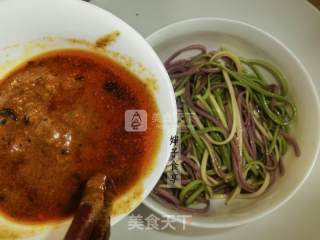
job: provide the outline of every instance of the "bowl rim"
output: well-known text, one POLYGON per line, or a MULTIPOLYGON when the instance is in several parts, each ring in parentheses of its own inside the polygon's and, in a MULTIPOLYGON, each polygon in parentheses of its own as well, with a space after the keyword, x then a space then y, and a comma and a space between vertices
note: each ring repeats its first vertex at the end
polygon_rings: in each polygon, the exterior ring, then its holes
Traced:
MULTIPOLYGON (((145 38, 136 29, 121 18, 110 11, 85 1, 71 0, 70 1, 74 8, 86 7, 88 12, 94 11, 107 16, 114 21, 120 23, 123 28, 128 29, 135 35, 136 40, 143 44, 143 48, 148 50, 150 59, 154 62, 157 67, 157 72, 152 72, 156 77, 158 83, 162 85, 168 85, 167 97, 169 97, 170 105, 166 106, 166 110, 172 115, 173 119, 172 126, 165 127, 165 124, 162 124, 162 135, 159 141, 159 145, 154 156, 154 161, 152 169, 147 175, 142 177, 141 181, 143 185, 143 190, 140 197, 129 209, 129 211, 112 216, 111 225, 113 226, 122 220, 138 207, 153 189, 161 175, 165 167, 166 160, 162 160, 162 158, 169 158, 171 146, 166 138, 165 133, 170 134, 175 134, 177 127, 177 110, 173 87, 171 85, 170 78, 159 57, 145 38), (161 156, 160 152, 162 145, 169 150, 166 151, 166 156, 161 156)), ((25 225, 7 218, 0 212, 0 219, 3 219, 11 225, 15 227, 25 227, 36 228, 37 226, 42 227, 48 227, 62 225, 70 221, 72 217, 56 222, 50 222, 42 224, 35 224, 25 225)), ((2 3, 0 0, 0 4, 13 4, 14 1, 4 0, 2 3)), ((156 94, 154 94, 154 98, 159 108, 160 100, 157 100, 156 94)), ((58 0, 55 4, 59 5, 63 3, 63 0, 58 0)), ((42 2, 39 0, 33 0, 33 4, 37 2, 42 2)), ((132 190, 139 183, 138 182, 132 186, 132 190)), ((28 5, 31 3, 23 3, 23 5, 28 5)), ((45 4, 44 2, 41 7, 45 4)))
MULTIPOLYGON (((311 76, 304 65, 289 47, 288 47, 282 42, 271 34, 251 24, 241 21, 227 18, 215 17, 201 17, 197 18, 193 18, 180 21, 167 25, 157 30, 146 37, 146 39, 152 47, 153 39, 161 36, 169 30, 177 28, 180 26, 184 26, 195 23, 212 22, 225 22, 229 24, 241 25, 269 39, 281 47, 300 68, 305 76, 307 78, 312 89, 312 93, 315 98, 315 103, 317 107, 316 112, 319 119, 320 113, 320 97, 316 90, 316 86, 311 76)), ((266 216, 277 210, 285 204, 295 195, 305 182, 310 175, 319 157, 320 149, 319 143, 316 147, 313 159, 303 177, 301 181, 284 197, 282 201, 267 209, 250 217, 245 217, 244 219, 233 221, 226 223, 219 223, 209 222, 203 223, 191 221, 192 222, 184 222, 181 218, 168 214, 168 208, 165 207, 159 208, 154 205, 154 199, 149 195, 143 202, 149 209, 163 216, 174 219, 176 222, 187 225, 202 228, 229 228, 238 226, 253 222, 266 216)), ((172 211, 177 211, 173 209, 172 211)))

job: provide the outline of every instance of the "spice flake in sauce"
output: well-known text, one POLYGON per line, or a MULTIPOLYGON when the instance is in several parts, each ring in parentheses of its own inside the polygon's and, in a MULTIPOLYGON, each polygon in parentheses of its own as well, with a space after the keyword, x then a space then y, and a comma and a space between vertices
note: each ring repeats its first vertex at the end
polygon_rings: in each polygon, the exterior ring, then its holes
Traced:
POLYGON ((152 120, 152 114, 158 114, 157 105, 149 88, 134 75, 118 64, 97 54, 82 50, 60 50, 36 57, 18 68, 3 79, 0 85, 0 211, 14 221, 35 222, 48 222, 66 218, 73 214, 79 203, 82 189, 86 181, 97 172, 103 172, 112 178, 114 182, 113 194, 120 196, 130 189, 133 185, 141 179, 156 154, 161 133, 161 129, 152 120), (147 113, 148 127, 145 132, 126 132, 124 125, 125 111, 129 109, 144 109, 147 113))

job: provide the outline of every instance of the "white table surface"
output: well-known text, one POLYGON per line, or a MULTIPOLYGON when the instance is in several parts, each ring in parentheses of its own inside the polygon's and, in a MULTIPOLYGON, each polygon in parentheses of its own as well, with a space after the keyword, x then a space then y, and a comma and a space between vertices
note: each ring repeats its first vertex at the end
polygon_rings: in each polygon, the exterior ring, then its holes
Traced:
MULTIPOLYGON (((132 26, 145 37, 165 25, 181 20, 197 17, 206 17, 210 16, 230 18, 250 23, 269 32, 286 44, 303 62, 317 84, 318 91, 320 88, 320 12, 304 0, 92 0, 92 3, 104 8, 121 18, 132 26)), ((128 217, 112 228, 112 239, 150 239, 154 240, 163 239, 169 240, 197 238, 197 240, 213 239, 218 240, 230 240, 237 239, 282 240, 286 239, 295 240, 307 239, 312 240, 320 239, 320 189, 318 185, 320 181, 320 162, 318 161, 310 177, 300 190, 287 204, 268 216, 251 224, 230 229, 214 230, 209 230, 187 227, 185 231, 172 231, 164 230, 160 231, 150 230, 128 230, 128 217)), ((134 213, 146 216, 151 213, 146 207, 140 206, 134 213)))

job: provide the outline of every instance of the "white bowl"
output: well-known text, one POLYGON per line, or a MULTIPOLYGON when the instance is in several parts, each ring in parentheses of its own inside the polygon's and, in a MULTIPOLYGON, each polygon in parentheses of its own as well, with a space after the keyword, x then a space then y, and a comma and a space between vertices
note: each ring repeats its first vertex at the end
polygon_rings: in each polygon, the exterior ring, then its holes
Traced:
MULTIPOLYGON (((290 199, 302 185, 311 172, 319 153, 320 129, 320 107, 316 89, 310 76, 303 65, 292 52, 281 42, 266 32, 248 24, 232 20, 216 18, 202 18, 189 20, 170 25, 154 33, 147 39, 163 61, 176 50, 188 45, 196 43, 204 44, 210 49, 216 49, 223 46, 244 57, 250 57, 270 60, 282 70, 289 79, 289 93, 290 97, 297 107, 298 113, 291 130, 293 136, 297 139, 302 151, 301 157, 297 158, 291 149, 285 156, 284 161, 286 171, 285 176, 278 178, 276 182, 267 193, 256 199, 250 200, 238 200, 227 206, 216 200, 212 201, 212 207, 209 213, 205 215, 193 215, 192 220, 187 222, 191 225, 206 228, 219 228, 235 226, 251 222, 268 214, 280 207, 290 199)), ((150 197, 143 202, 152 210, 162 215, 178 216, 179 212, 166 208, 150 197)), ((175 218, 176 222, 182 218, 175 218)))
MULTIPOLYGON (((0 46, 0 78, 20 62, 34 55, 50 50, 64 48, 92 48, 91 42, 95 42, 97 38, 114 31, 118 31, 120 35, 112 45, 108 46, 107 51, 99 50, 101 54, 105 54, 122 64, 126 64, 130 70, 139 75, 142 81, 153 83, 154 93, 159 110, 161 118, 170 117, 171 124, 163 124, 163 128, 159 151, 154 160, 154 165, 151 171, 146 174, 145 178, 116 202, 115 207, 126 206, 126 210, 120 214, 112 217, 112 225, 116 223, 138 206, 150 192, 160 177, 170 153, 169 137, 175 133, 176 127, 176 106, 174 94, 171 83, 166 71, 157 55, 147 42, 132 28, 114 15, 91 4, 77 0, 57 0, 53 1, 47 0, 30 0, 26 1, 14 0, 0 1, 0 27, 1 31, 0 46), (79 41, 74 39, 81 39, 87 41, 79 41)), ((35 225, 29 226, 22 224, 15 224, 0 216, 0 239, 10 239, 21 236, 31 235, 45 229, 42 235, 38 235, 35 239, 47 238, 52 239, 61 239, 70 221, 54 223, 43 226, 35 225), (52 228, 56 228, 55 233, 51 232, 52 228)))

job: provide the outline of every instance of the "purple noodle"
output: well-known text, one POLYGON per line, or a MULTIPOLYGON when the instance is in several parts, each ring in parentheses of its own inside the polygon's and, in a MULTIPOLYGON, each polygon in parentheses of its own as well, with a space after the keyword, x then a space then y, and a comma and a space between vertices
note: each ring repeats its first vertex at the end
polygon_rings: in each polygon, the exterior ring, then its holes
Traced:
POLYGON ((194 44, 189 46, 188 46, 177 51, 172 54, 164 63, 165 67, 168 68, 171 64, 172 61, 177 57, 184 52, 195 50, 199 50, 201 55, 202 54, 206 53, 206 47, 200 44, 194 44))

